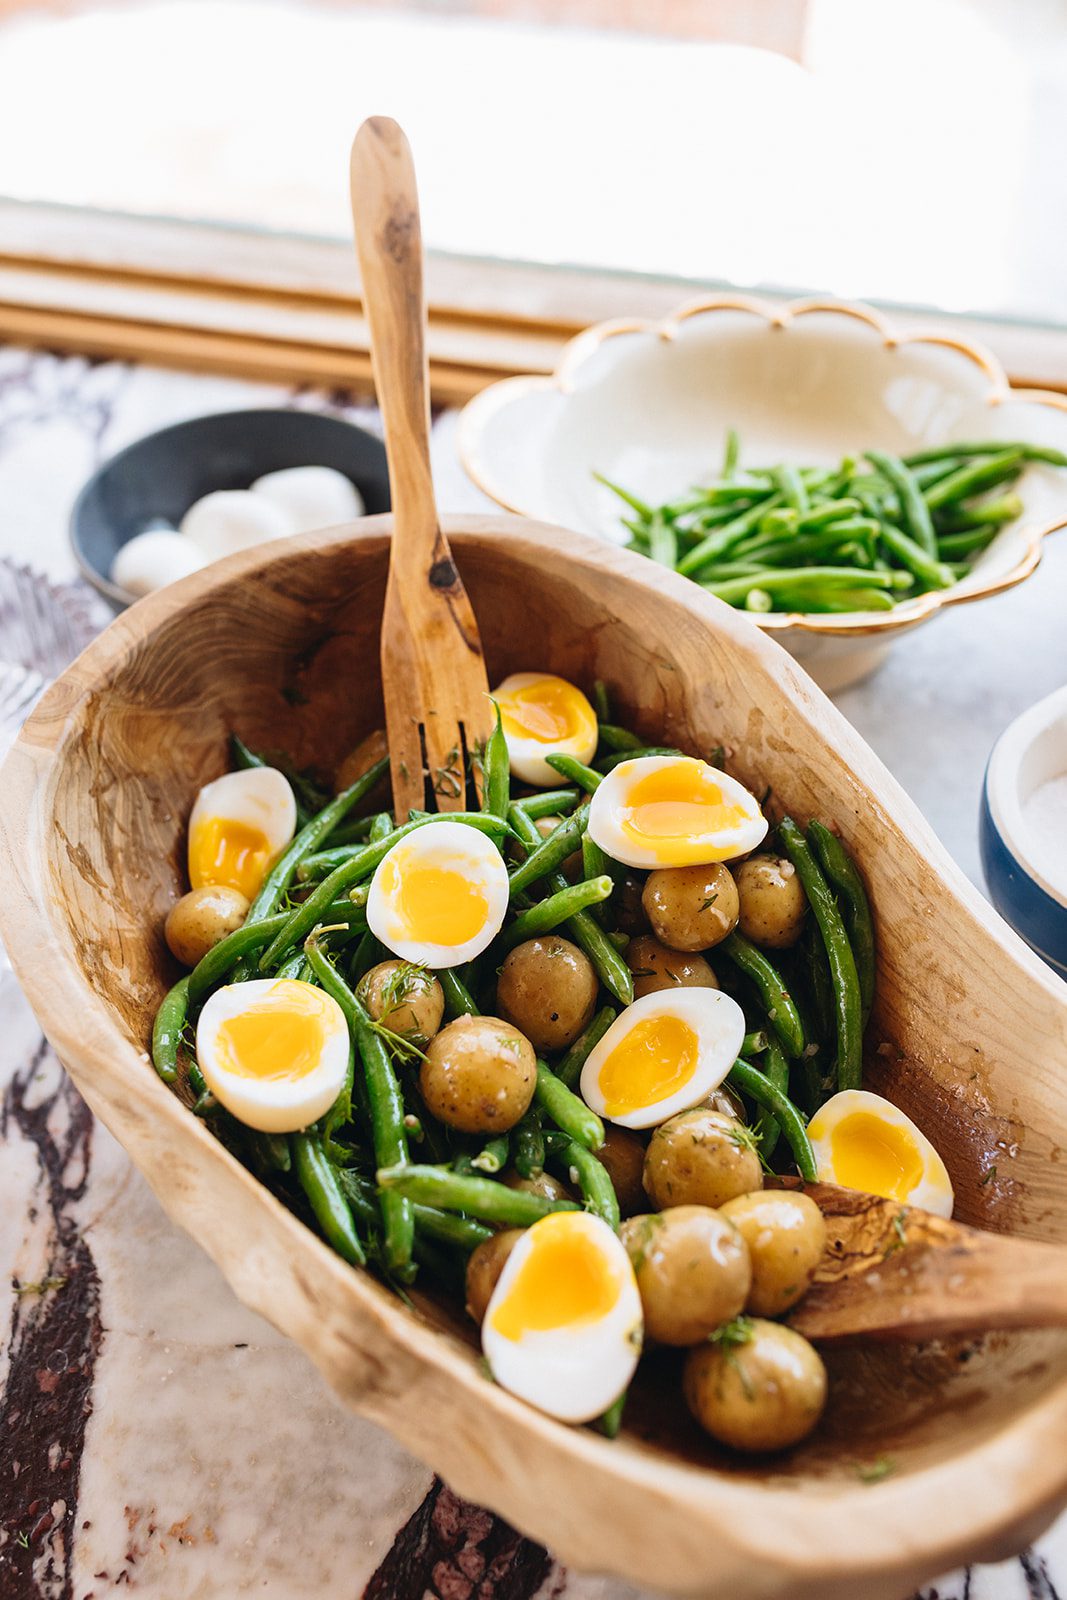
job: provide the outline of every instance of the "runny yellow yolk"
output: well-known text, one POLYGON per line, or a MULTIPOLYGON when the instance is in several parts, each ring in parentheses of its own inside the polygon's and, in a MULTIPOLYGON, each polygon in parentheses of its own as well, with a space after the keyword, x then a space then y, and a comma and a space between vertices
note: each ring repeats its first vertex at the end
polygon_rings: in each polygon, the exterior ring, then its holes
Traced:
POLYGON ((636 844, 653 850, 664 865, 685 864, 689 859, 688 850, 694 842, 720 833, 731 834, 749 818, 743 806, 726 799, 711 767, 696 759, 681 759, 639 778, 627 791, 625 808, 620 815, 621 830, 636 844))
POLYGON ((394 859, 385 863, 383 887, 399 923, 402 937, 445 946, 460 945, 477 936, 485 925, 489 908, 482 885, 454 866, 444 865, 410 856, 401 863, 394 859))
POLYGON ((879 1118, 869 1112, 857 1111, 839 1122, 831 1133, 832 1165, 834 1180, 842 1186, 867 1192, 882 1197, 904 1201, 923 1178, 923 1163, 921 1153, 909 1131, 879 1118))
POLYGON ((682 1019, 667 1013, 639 1020, 610 1053, 600 1069, 599 1086, 605 1101, 605 1114, 610 1118, 658 1103, 682 1089, 690 1080, 698 1064, 698 1038, 696 1032, 682 1019))
POLYGON ((564 680, 549 677, 512 692, 499 701, 504 734, 554 746, 581 733, 592 718, 591 709, 579 691, 564 680))
POLYGON ((263 1081, 300 1080, 313 1071, 320 1063, 327 1032, 321 993, 308 984, 289 980, 279 980, 264 998, 247 1011, 227 1019, 219 1025, 216 1044, 220 1065, 231 1075, 263 1081))
POLYGON ((192 888, 207 886, 227 886, 238 890, 250 899, 257 893, 272 863, 272 853, 269 842, 261 830, 237 820, 213 817, 200 822, 192 833, 189 842, 189 875, 192 888))
POLYGON ((504 1337, 517 1343, 526 1333, 573 1327, 597 1321, 608 1315, 617 1302, 620 1286, 617 1271, 589 1234, 582 1217, 563 1213, 540 1220, 528 1235, 529 1251, 507 1294, 492 1311, 492 1327, 504 1337))

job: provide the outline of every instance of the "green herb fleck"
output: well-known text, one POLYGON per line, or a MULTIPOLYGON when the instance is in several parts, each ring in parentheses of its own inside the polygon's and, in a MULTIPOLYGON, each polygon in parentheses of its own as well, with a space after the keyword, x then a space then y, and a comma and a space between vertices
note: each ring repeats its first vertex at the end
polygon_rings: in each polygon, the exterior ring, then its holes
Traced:
POLYGON ((873 1484, 883 1481, 896 1471, 896 1463, 889 1455, 881 1455, 874 1462, 859 1465, 856 1470, 858 1479, 865 1484, 873 1484))
POLYGON ((983 1187, 994 1181, 997 1175, 997 1166, 994 1164, 988 1168, 979 1181, 979 1186, 983 1187))
POLYGON ((44 1294, 50 1291, 62 1289, 67 1283, 69 1279, 65 1276, 48 1276, 40 1280, 17 1284, 15 1288, 15 1293, 18 1298, 30 1295, 44 1294))

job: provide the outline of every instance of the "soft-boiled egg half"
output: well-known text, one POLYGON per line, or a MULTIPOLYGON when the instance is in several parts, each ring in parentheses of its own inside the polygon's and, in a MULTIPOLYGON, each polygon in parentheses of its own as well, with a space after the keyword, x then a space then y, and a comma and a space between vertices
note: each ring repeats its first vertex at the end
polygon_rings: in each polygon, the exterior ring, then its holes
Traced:
POLYGON ((551 1213, 529 1227, 512 1250, 488 1305, 482 1328, 483 1351, 495 1380, 507 1390, 561 1421, 577 1423, 591 1420, 606 1411, 628 1386, 640 1356, 643 1326, 641 1301, 629 1255, 612 1229, 598 1216, 577 1211, 551 1213))
POLYGON ((951 1218, 955 1194, 943 1160, 928 1139, 905 1113, 878 1094, 860 1089, 838 1092, 822 1106, 808 1124, 819 1180, 919 1207, 944 1218, 951 1218))
POLYGON ((188 866, 191 888, 226 885, 253 899, 268 871, 293 838, 296 824, 296 803, 290 783, 281 772, 268 766, 229 773, 200 789, 190 817, 188 841, 188 866))
POLYGON ((768 825, 754 796, 737 781, 702 760, 685 756, 649 756, 622 762, 607 775, 590 800, 588 836, 612 858, 632 867, 649 869, 707 864, 731 860, 756 848, 766 836, 768 825))
POLYGON ((508 872, 498 849, 487 836, 464 824, 444 819, 433 821, 400 839, 383 858, 372 879, 366 907, 369 931, 396 956, 412 963, 436 969, 455 967, 474 958, 488 946, 503 925, 509 897, 508 872))
POLYGON ((505 679, 491 696, 499 708, 508 751, 511 773, 532 786, 551 787, 562 782, 560 776, 544 759, 549 754, 567 754, 587 764, 595 754, 599 736, 596 712, 581 690, 560 677, 542 673, 527 672, 514 674, 505 679))
POLYGON ((635 1129, 652 1127, 696 1105, 721 1084, 739 1056, 745 1032, 744 1014, 739 1004, 721 990, 695 987, 646 994, 622 1011, 589 1055, 581 1073, 581 1096, 594 1111, 611 1121, 635 1129))
POLYGON ((345 1083, 350 1047, 347 1023, 337 1002, 314 985, 290 979, 261 979, 226 986, 214 992, 202 1008, 196 1031, 196 1057, 210 1091, 233 1116, 254 1129, 274 1133, 293 1132, 311 1125, 331 1107, 345 1083))

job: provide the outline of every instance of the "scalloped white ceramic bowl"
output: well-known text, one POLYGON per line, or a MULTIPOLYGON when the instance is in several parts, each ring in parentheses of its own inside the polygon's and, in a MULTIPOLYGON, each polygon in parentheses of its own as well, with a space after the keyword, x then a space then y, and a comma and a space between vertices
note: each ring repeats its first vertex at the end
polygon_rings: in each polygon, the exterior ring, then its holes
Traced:
MULTIPOLYGON (((945 334, 908 334, 866 306, 818 299, 779 304, 746 296, 720 296, 689 305, 664 322, 614 321, 592 327, 570 342, 554 375, 507 378, 474 397, 462 415, 459 442, 463 464, 476 485, 507 509, 621 542, 618 500, 592 476, 596 470, 652 502, 670 498, 717 469, 728 428, 739 430, 743 460, 756 465, 781 460, 830 464, 874 446, 903 454, 956 439, 1021 438, 1067 450, 1067 397, 1044 391, 1014 389, 990 352, 945 334)), ((1020 482, 1025 516, 999 534, 966 578, 947 590, 905 602, 890 613, 824 616, 781 612, 755 616, 831 693, 875 670, 896 636, 935 616, 941 608, 994 595, 1028 577, 1039 564, 1043 537, 1067 523, 1067 470, 1032 464, 1020 482)))

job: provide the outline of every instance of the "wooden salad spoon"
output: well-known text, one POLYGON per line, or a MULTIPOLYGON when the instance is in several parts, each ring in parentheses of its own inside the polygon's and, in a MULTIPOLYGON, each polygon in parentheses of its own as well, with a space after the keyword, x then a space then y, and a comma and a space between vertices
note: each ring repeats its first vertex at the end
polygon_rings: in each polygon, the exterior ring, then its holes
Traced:
POLYGON ((1067 1326, 1067 1248, 979 1230, 893 1201, 829 1185, 795 1183, 786 1186, 803 1189, 820 1207, 828 1227, 827 1247, 811 1287, 786 1320, 809 1339, 823 1342, 837 1339, 920 1340, 1009 1329, 1067 1326))
POLYGON ((351 201, 377 397, 384 424, 393 510, 390 564, 381 633, 381 668, 396 820, 405 821, 413 808, 450 812, 475 804, 468 757, 492 730, 492 709, 479 632, 470 602, 439 524, 430 468, 430 412, 421 234, 414 167, 407 139, 396 121, 374 116, 360 126, 351 152, 351 201))

